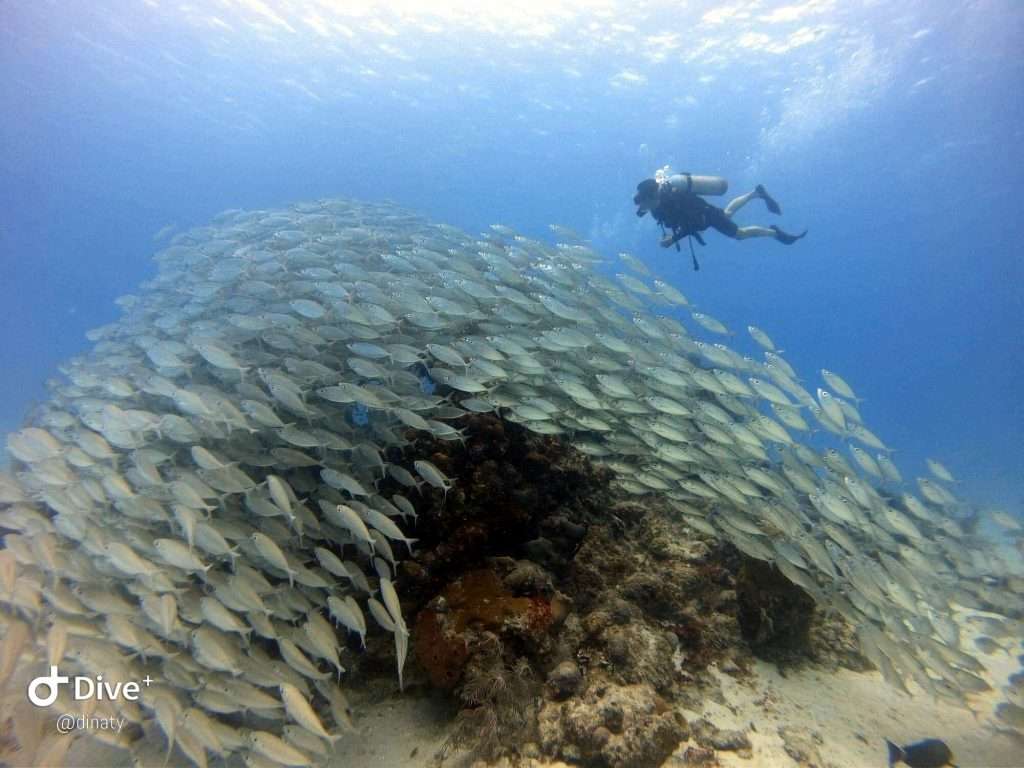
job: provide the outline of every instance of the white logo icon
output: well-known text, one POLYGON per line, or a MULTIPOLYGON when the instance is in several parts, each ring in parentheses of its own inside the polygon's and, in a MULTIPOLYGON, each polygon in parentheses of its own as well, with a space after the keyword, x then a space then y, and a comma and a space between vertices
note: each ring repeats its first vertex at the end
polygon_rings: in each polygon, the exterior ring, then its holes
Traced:
POLYGON ((50 675, 33 678, 28 687, 28 697, 32 704, 38 707, 48 707, 57 700, 59 685, 69 682, 69 677, 58 674, 58 666, 50 666, 50 675), (42 686, 46 686, 48 693, 45 697, 39 696, 38 690, 42 686))

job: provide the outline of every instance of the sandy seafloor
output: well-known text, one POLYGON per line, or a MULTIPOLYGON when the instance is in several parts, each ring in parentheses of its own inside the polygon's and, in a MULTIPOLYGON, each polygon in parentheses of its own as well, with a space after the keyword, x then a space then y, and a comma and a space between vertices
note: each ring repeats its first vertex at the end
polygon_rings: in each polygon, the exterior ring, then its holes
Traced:
MULTIPOLYGON (((689 722, 703 718, 721 729, 744 731, 752 746, 748 754, 718 750, 716 763, 723 768, 867 768, 887 766, 885 738, 902 744, 929 737, 942 738, 952 747, 959 768, 1024 768, 1024 742, 998 730, 991 710, 1004 696, 1000 689, 1017 669, 1016 651, 983 656, 993 691, 971 697, 972 711, 921 695, 910 696, 886 683, 878 672, 832 671, 810 664, 782 675, 776 665, 756 660, 749 673, 738 679, 712 665, 709 670, 718 683, 717 690, 704 699, 702 711, 681 709, 689 722), (789 754, 779 728, 792 727, 808 733, 820 759, 800 762, 789 754)), ((436 756, 450 730, 454 709, 440 694, 400 693, 396 684, 379 682, 367 690, 348 690, 358 731, 339 740, 327 768, 569 768, 565 762, 529 759, 511 762, 484 763, 465 752, 452 753, 441 763, 436 756)), ((124 765, 124 754, 96 743, 83 744, 69 755, 68 764, 84 767, 124 765)), ((667 768, 690 766, 683 753, 697 742, 691 736, 662 764, 667 768)))
MULTIPOLYGON (((822 760, 818 768, 864 768, 887 765, 885 737, 898 742, 941 736, 951 747, 961 768, 986 766, 1004 768, 1024 766, 1024 744, 992 729, 991 709, 1000 697, 998 689, 974 699, 975 713, 921 696, 911 697, 884 682, 879 672, 827 671, 810 666, 782 676, 773 664, 756 662, 751 678, 738 680, 713 668, 725 700, 707 700, 703 712, 683 710, 689 720, 703 717, 721 728, 745 730, 753 748, 749 758, 726 750, 716 753, 722 768, 792 768, 801 764, 788 754, 778 730, 781 726, 800 726, 821 737, 821 743, 815 745, 822 760)), ((352 704, 359 706, 359 734, 340 741, 329 765, 333 768, 383 768, 388 767, 437 768, 435 754, 447 735, 447 707, 437 699, 397 694, 371 702, 352 696, 352 704)), ((986 658, 996 671, 995 683, 1015 672, 1014 657, 1007 654, 986 658)), ((443 761, 450 768, 467 768, 475 762, 465 754, 457 754, 443 761)), ((692 741, 686 742, 663 764, 669 768, 686 765, 682 755, 692 741)), ((533 768, 566 766, 563 762, 524 761, 533 768)))

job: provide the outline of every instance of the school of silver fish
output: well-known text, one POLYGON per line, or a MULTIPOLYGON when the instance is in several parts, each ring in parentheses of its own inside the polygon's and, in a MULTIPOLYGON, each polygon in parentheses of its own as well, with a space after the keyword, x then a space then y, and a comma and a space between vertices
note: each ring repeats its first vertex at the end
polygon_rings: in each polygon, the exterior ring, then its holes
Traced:
MULTIPOLYGON (((155 256, 159 273, 136 295, 118 298, 123 317, 88 334, 94 350, 63 365, 49 401, 33 410, 30 425, 7 437, 12 473, 0 474, 0 526, 9 530, 0 553, 0 681, 54 666, 111 680, 155 680, 138 701, 61 702, 63 711, 118 715, 156 735, 134 745, 102 731, 90 734, 120 748, 172 753, 199 766, 233 755, 250 766, 322 764, 337 738, 357 738, 343 689, 348 632, 364 643, 368 631, 393 634, 400 685, 410 637, 393 581, 396 556, 412 550, 420 487, 448 490, 457 483, 424 457, 402 467, 386 461, 385 448, 406 445, 410 429, 460 441, 457 418, 469 412, 494 412, 541 435, 558 435, 613 472, 622 493, 664 496, 693 529, 728 540, 749 557, 772 562, 786 577, 855 626, 862 649, 891 684, 962 704, 989 687, 976 650, 1011 652, 1021 635, 1023 566, 966 529, 950 470, 929 459, 929 476, 906 483, 884 442, 863 423, 854 391, 841 375, 824 369, 813 395, 764 330, 748 327, 761 360, 716 341, 732 332, 626 253, 619 275, 572 231, 552 226, 561 243, 552 246, 497 225, 478 239, 391 206, 335 199, 272 210, 224 212, 211 225, 180 234, 155 256), (965 647, 954 607, 981 624, 986 646, 965 647), (406 490, 386 497, 376 490, 386 476, 406 490)), ((1020 729, 1020 691, 1015 687, 997 714, 1007 728, 1020 729)), ((51 733, 34 753, 56 763, 71 741, 51 733)), ((1021 528, 1013 516, 993 512, 991 522, 1019 540, 1021 528)))

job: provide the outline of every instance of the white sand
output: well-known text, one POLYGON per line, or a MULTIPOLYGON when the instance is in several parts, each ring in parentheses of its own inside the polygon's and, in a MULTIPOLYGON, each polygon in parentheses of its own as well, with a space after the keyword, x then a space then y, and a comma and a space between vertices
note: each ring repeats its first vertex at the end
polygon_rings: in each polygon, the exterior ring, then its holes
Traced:
POLYGON ((703 712, 686 714, 690 717, 703 716, 720 728, 746 730, 753 747, 753 759, 744 759, 733 753, 718 752, 722 767, 791 768, 797 764, 785 751, 778 726, 797 725, 819 733, 824 743, 817 746, 823 762, 841 768, 887 766, 885 737, 901 744, 929 737, 943 738, 952 748, 959 766, 1024 767, 1024 752, 1019 743, 991 728, 990 712, 999 695, 997 690, 973 701, 978 714, 921 696, 912 697, 886 684, 878 672, 862 673, 842 670, 835 674, 809 669, 782 677, 773 665, 757 663, 754 680, 740 681, 716 671, 727 704, 707 703, 703 712))
MULTIPOLYGON (((454 710, 437 695, 400 694, 395 690, 371 701, 350 694, 350 703, 355 707, 358 733, 347 735, 338 742, 329 764, 335 768, 427 768, 436 764, 434 757, 448 733, 454 710)), ((445 761, 446 768, 461 768, 466 761, 458 754, 445 761)))

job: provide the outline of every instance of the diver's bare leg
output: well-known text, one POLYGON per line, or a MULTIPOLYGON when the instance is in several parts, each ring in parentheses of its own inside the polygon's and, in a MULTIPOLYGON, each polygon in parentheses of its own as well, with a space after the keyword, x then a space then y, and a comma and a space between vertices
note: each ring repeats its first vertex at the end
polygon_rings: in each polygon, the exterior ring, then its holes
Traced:
POLYGON ((772 227, 750 226, 742 227, 738 228, 734 237, 738 240, 760 237, 771 237, 784 244, 790 245, 801 239, 807 234, 807 230, 797 235, 790 234, 773 225, 772 227))
POLYGON ((759 226, 747 226, 738 228, 734 239, 741 240, 758 237, 775 237, 776 233, 773 229, 759 226))
POLYGON ((724 210, 725 215, 730 218, 739 210, 751 200, 759 197, 757 190, 752 190, 752 191, 737 197, 730 202, 724 210))
POLYGON ((767 207, 770 212, 777 215, 781 213, 781 208, 777 202, 770 196, 762 185, 757 185, 754 190, 744 195, 739 196, 729 203, 724 212, 727 218, 731 218, 735 212, 736 212, 752 199, 760 199, 764 200, 767 207))

